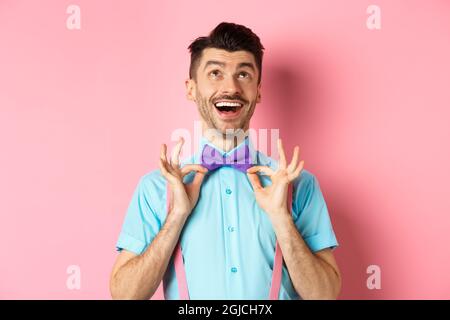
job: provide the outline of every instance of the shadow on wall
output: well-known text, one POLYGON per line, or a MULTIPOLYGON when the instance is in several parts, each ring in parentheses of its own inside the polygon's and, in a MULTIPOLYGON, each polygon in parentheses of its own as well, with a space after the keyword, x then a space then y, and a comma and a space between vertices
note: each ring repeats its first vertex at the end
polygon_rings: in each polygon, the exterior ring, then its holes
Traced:
MULTIPOLYGON (((292 157, 292 151, 295 144, 300 144, 300 150, 314 150, 320 139, 322 130, 326 130, 326 125, 322 125, 322 121, 327 112, 326 108, 328 103, 324 98, 328 93, 327 80, 319 77, 328 73, 318 71, 326 65, 316 57, 307 57, 294 51, 289 51, 289 46, 285 46, 282 54, 271 54, 271 60, 266 60, 263 71, 262 96, 262 106, 257 112, 264 117, 263 122, 273 128, 280 128, 280 135, 283 139, 288 158, 292 157)), ((370 260, 370 251, 369 244, 364 241, 363 231, 353 218, 361 211, 353 206, 352 200, 355 196, 355 189, 341 186, 335 182, 331 182, 327 187, 325 198, 340 246, 335 250, 335 255, 342 273, 343 283, 340 299, 374 299, 381 298, 382 290, 369 290, 366 284, 367 278, 366 269, 370 260)), ((311 172, 317 175, 321 168, 314 169, 314 163, 306 166, 311 172)))
POLYGON ((371 275, 366 273, 367 267, 373 263, 371 257, 372 245, 363 239, 368 238, 364 235, 364 231, 367 226, 362 226, 357 223, 355 219, 351 217, 364 212, 364 208, 359 209, 352 206, 351 199, 356 196, 352 192, 353 188, 339 188, 339 184, 327 191, 328 196, 326 200, 340 246, 336 249, 335 254, 338 263, 341 270, 343 281, 340 299, 383 299, 383 290, 370 290, 367 286, 367 278, 371 275))

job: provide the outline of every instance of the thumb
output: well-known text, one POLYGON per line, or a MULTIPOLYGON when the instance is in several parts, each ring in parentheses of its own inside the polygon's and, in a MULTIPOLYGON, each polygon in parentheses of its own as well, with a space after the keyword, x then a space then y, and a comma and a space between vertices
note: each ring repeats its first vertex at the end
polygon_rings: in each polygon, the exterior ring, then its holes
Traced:
POLYGON ((262 186, 259 179, 258 175, 254 173, 247 173, 247 175, 252 186, 255 191, 262 188, 262 186))
POLYGON ((204 172, 197 171, 195 174, 194 178, 189 187, 194 193, 194 194, 198 194, 200 190, 202 184, 206 173, 204 172))

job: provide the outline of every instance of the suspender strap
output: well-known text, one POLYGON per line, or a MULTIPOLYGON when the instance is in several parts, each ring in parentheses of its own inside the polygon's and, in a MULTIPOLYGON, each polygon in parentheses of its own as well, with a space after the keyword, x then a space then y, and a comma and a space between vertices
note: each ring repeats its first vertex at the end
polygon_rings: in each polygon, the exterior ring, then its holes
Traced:
POLYGON ((273 269, 271 286, 269 299, 272 300, 278 300, 279 291, 281 283, 282 275, 282 265, 283 259, 281 250, 279 246, 278 242, 276 242, 275 256, 273 269))
MULTIPOLYGON (((272 276, 272 280, 269 299, 272 300, 278 300, 279 296, 279 292, 281 284, 282 278, 282 272, 283 258, 281 249, 277 240, 276 245, 273 270, 272 276)), ((289 212, 293 212, 292 209, 293 189, 292 184, 289 184, 288 189, 288 206, 289 212)))
MULTIPOLYGON (((178 287, 180 300, 189 300, 189 296, 186 278, 180 241, 179 240, 174 250, 174 264, 178 287)), ((169 186, 167 182, 166 187, 166 205, 167 215, 169 212, 169 195, 170 197, 169 186)))
POLYGON ((180 242, 178 242, 175 249, 175 254, 174 259, 175 269, 178 285, 180 300, 190 300, 188 291, 186 278, 185 271, 182 254, 180 242))

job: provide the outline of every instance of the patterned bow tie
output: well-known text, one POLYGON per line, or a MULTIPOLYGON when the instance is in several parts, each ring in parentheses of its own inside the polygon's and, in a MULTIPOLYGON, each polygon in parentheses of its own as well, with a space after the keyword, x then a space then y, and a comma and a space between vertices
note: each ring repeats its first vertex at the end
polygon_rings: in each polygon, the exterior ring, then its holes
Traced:
POLYGON ((213 147, 207 144, 203 148, 201 156, 201 165, 208 169, 210 171, 217 169, 224 166, 231 167, 240 171, 246 173, 247 169, 252 166, 249 147, 245 142, 244 145, 240 147, 235 150, 230 154, 226 156, 221 155, 219 151, 213 147))

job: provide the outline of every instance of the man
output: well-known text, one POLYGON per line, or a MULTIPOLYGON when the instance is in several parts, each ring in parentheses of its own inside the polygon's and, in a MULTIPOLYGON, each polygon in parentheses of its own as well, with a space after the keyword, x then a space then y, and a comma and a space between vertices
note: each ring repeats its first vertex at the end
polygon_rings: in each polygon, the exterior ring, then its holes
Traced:
POLYGON ((176 145, 169 160, 166 155, 166 144, 161 147, 159 169, 142 176, 132 199, 117 244, 119 254, 111 275, 110 289, 113 299, 150 299, 163 279, 165 299, 268 299, 270 293, 272 298, 287 299, 336 299, 340 291, 341 276, 331 250, 338 245, 323 196, 315 176, 303 169, 304 162, 299 160, 299 148, 295 146, 292 161, 286 160, 282 142, 278 139, 279 162, 254 149, 248 135, 250 119, 261 96, 261 79, 263 47, 258 36, 245 26, 229 23, 221 23, 206 37, 200 37, 190 45, 191 59, 189 78, 186 82, 187 98, 196 103, 202 122, 202 137, 200 148, 194 156, 181 165, 179 158, 183 143, 182 138, 176 145), (275 275, 277 261, 281 261, 278 284, 275 275), (292 203, 287 199, 292 186, 292 203))

